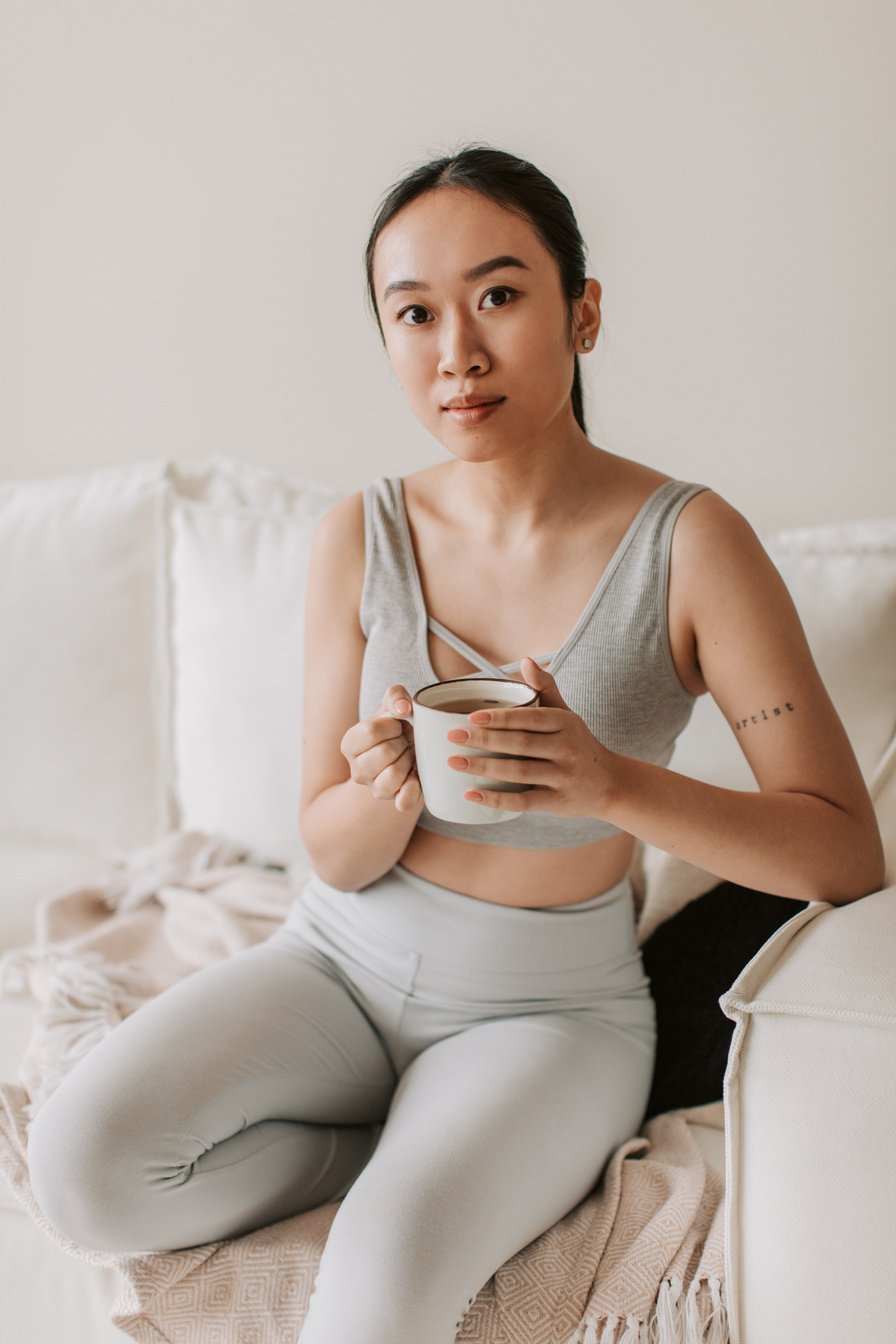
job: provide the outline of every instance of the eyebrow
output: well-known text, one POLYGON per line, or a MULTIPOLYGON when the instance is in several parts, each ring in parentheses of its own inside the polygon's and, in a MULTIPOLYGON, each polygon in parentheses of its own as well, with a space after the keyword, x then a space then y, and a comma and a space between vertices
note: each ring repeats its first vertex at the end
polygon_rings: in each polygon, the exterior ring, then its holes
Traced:
MULTIPOLYGON (((464 281, 471 282, 498 269, 509 267, 515 267, 525 270, 531 270, 525 263, 517 257, 506 255, 502 255, 480 263, 464 273, 462 277, 464 281)), ((382 296, 383 303, 393 293, 403 291, 425 291, 431 288, 427 283, 421 281, 410 279, 391 281, 386 287, 382 296)))

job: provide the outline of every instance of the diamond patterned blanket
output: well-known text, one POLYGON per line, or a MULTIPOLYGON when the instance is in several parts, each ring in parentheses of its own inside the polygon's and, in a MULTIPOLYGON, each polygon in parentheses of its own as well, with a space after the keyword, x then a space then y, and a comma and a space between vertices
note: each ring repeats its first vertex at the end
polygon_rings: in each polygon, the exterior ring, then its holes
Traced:
MULTIPOLYGON (((114 1325, 141 1344, 295 1344, 305 1315, 322 1251, 339 1203, 329 1203, 231 1240, 169 1253, 119 1254, 99 1253, 71 1242, 48 1222, 32 1196, 27 1167, 27 1126, 43 1101, 79 1059, 141 1003, 190 972, 260 941, 281 923, 308 870, 277 869, 255 862, 255 856, 228 841, 196 832, 175 832, 123 859, 117 874, 102 887, 78 887, 50 894, 39 907, 34 943, 0 957, 0 993, 30 993, 38 1004, 34 1029, 16 1080, 0 1083, 0 1167, 25 1210, 53 1241, 85 1262, 116 1268, 123 1288, 111 1311, 114 1325)), ((492 1344, 729 1344, 724 1282, 724 1183, 702 1155, 689 1124, 723 1128, 723 1107, 720 1103, 656 1116, 614 1152, 593 1191, 562 1220, 507 1261, 481 1290, 462 1323, 458 1340, 492 1344)))

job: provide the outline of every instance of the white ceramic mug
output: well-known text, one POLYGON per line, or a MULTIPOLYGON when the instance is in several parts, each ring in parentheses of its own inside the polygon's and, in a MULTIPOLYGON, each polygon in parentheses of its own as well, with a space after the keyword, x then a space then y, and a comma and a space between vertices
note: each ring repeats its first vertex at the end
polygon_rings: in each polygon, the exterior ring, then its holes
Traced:
POLYGON ((443 820, 468 824, 489 824, 513 819, 521 813, 473 802, 464 798, 465 791, 478 788, 511 792, 528 791, 529 785, 482 776, 452 768, 447 762, 450 755, 509 757, 513 755, 449 742, 446 735, 454 727, 475 727, 466 721, 474 707, 462 710, 445 710, 445 704, 467 699, 479 701, 481 708, 538 706, 539 694, 524 682, 503 678, 461 677, 427 685, 413 695, 411 712, 401 717, 413 724, 416 764, 425 804, 431 814, 443 820))

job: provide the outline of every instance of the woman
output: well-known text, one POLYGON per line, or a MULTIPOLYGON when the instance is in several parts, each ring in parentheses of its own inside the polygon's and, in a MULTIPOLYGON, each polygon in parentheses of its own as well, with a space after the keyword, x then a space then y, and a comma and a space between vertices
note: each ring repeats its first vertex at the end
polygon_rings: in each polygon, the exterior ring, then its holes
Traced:
POLYGON ((584 247, 566 197, 534 166, 495 149, 474 146, 415 170, 384 198, 366 250, 369 294, 387 353, 413 412, 447 451, 448 460, 402 479, 382 477, 328 510, 315 531, 308 585, 301 832, 315 872, 273 938, 173 986, 123 1022, 64 1081, 35 1118, 28 1147, 35 1194, 50 1218, 80 1242, 114 1250, 172 1249, 230 1236, 341 1197, 300 1339, 305 1344, 449 1344, 480 1288, 502 1264, 592 1192, 612 1151, 640 1128, 651 1083, 656 1039, 654 1005, 636 941, 629 869, 636 836, 741 885, 797 899, 848 903, 883 883, 881 839, 854 755, 816 671, 788 593, 746 521, 713 491, 616 456, 586 438, 577 361, 599 336, 601 285, 584 274, 584 247), (501 709, 449 734, 459 771, 468 745, 522 757, 476 759, 481 779, 524 782, 526 792, 468 791, 519 816, 491 826, 445 824, 427 812, 415 769, 409 698, 424 683, 477 673, 515 676, 541 692, 538 709, 501 709), (760 786, 757 794, 718 789, 665 768, 697 695, 709 691, 728 719, 760 786))

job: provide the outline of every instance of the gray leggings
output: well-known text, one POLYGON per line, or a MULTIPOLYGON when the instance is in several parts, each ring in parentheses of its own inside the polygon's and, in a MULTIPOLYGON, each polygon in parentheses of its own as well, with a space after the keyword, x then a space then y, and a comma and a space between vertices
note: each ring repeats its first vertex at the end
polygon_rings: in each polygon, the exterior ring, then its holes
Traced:
POLYGON ((656 1041, 655 1007, 637 943, 629 881, 577 906, 551 910, 515 908, 473 898, 417 877, 399 865, 360 892, 342 892, 313 876, 295 899, 284 925, 263 943, 189 975, 143 1005, 85 1056, 41 1107, 31 1125, 28 1153, 34 1196, 52 1223, 83 1246, 119 1252, 173 1250, 239 1235, 333 1200, 342 1200, 331 1226, 300 1344, 452 1344, 465 1311, 498 1267, 592 1193, 612 1152, 641 1128, 652 1080, 656 1041))

